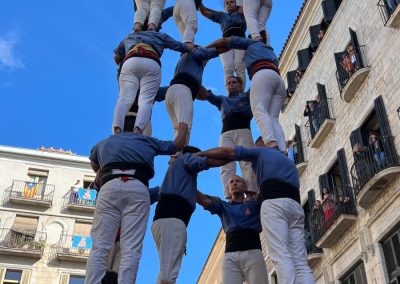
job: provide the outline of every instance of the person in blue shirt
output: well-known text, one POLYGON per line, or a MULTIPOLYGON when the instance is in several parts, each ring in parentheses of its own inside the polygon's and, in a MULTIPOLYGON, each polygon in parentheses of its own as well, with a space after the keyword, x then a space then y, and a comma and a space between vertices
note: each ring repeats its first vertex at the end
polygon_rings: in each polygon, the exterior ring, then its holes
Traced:
MULTIPOLYGON (((214 22, 219 23, 224 37, 237 36, 242 37, 246 37, 245 33, 246 31, 246 22, 243 13, 243 9, 237 5, 235 0, 225 0, 224 3, 225 12, 220 11, 220 12, 215 11, 206 7, 201 3, 199 6, 199 10, 202 15, 214 22)), ((220 58, 224 68, 224 83, 227 88, 227 80, 236 73, 237 76, 241 78, 244 86, 246 85, 246 74, 244 62, 244 50, 232 49, 231 50, 221 54, 220 58)))
MULTIPOLYGON (((240 77, 231 76, 227 81, 228 91, 228 96, 215 96, 210 90, 208 91, 202 87, 196 99, 206 100, 215 106, 220 110, 222 119, 223 126, 219 142, 219 146, 226 147, 238 145, 248 147, 254 147, 254 144, 250 124, 252 117, 253 117, 250 106, 249 91, 243 92, 244 85, 240 77)), ((232 162, 225 165, 220 168, 221 178, 225 198, 229 199, 228 181, 230 177, 236 174, 236 162, 232 162)), ((251 163, 245 162, 239 162, 243 176, 248 187, 248 191, 254 193, 258 191, 255 180, 254 174, 251 168, 251 163)))
POLYGON ((198 191, 197 198, 197 202, 212 214, 218 215, 221 220, 222 227, 226 235, 225 251, 222 262, 222 284, 241 284, 245 281, 249 284, 268 284, 268 275, 262 251, 260 236, 262 229, 260 221, 260 209, 254 198, 245 199, 245 193, 247 189, 245 181, 240 176, 232 175, 229 180, 229 191, 231 195, 230 203, 222 201, 217 197, 213 197, 205 195, 198 191))
MULTIPOLYGON (((279 283, 297 284, 298 283, 311 284, 315 283, 312 272, 307 261, 307 254, 304 242, 304 211, 300 204, 300 183, 296 165, 284 154, 279 150, 267 147, 246 148, 239 146, 234 147, 219 147, 203 152, 197 154, 201 157, 220 159, 225 159, 233 161, 238 160, 244 160, 252 163, 252 167, 257 176, 257 184, 260 189, 260 195, 262 202, 260 214, 261 222, 263 228, 265 240, 271 260, 276 263, 276 271, 279 283)), ((263 144, 261 136, 255 143, 259 145, 263 144)))
POLYGON ((193 114, 193 102, 199 92, 202 82, 202 78, 205 66, 209 60, 218 56, 220 52, 217 48, 208 48, 196 47, 189 53, 182 54, 175 68, 174 77, 171 81, 165 97, 166 108, 172 123, 174 131, 174 138, 178 140, 180 143, 189 144, 190 132, 192 126, 193 114))
POLYGON ((172 141, 163 141, 139 134, 129 133, 119 133, 110 136, 96 144, 91 151, 90 157, 91 165, 96 174, 96 182, 100 189, 96 203, 91 232, 92 248, 87 262, 85 284, 100 284, 106 272, 108 257, 115 241, 118 229, 121 229, 120 241, 121 251, 121 260, 118 275, 120 283, 134 283, 136 278, 142 249, 142 244, 146 229, 150 205, 149 197, 148 182, 154 175, 154 158, 158 155, 170 155, 176 153, 181 146, 172 141))
POLYGON ((186 247, 187 234, 186 230, 196 205, 197 179, 199 172, 206 170, 212 167, 220 166, 224 162, 218 160, 198 157, 191 154, 201 151, 198 148, 187 146, 183 150, 183 155, 178 154, 171 157, 168 169, 166 173, 161 187, 153 188, 150 192, 150 199, 152 203, 157 201, 153 223, 151 228, 154 240, 158 251, 160 263, 160 269, 156 284, 169 283, 176 283, 186 247))
POLYGON ((234 36, 230 38, 222 38, 211 43, 206 47, 211 47, 237 49, 241 49, 246 50, 245 55, 245 64, 251 81, 250 102, 253 115, 262 137, 267 147, 274 147, 278 148, 282 151, 286 151, 285 138, 283 130, 279 120, 279 115, 283 105, 286 94, 286 88, 284 82, 280 76, 277 57, 272 48, 261 41, 238 37, 234 36))
POLYGON ((113 128, 114 133, 121 132, 124 128, 124 120, 125 116, 135 100, 137 91, 140 85, 140 94, 138 102, 139 108, 135 125, 135 133, 142 133, 149 121, 151 117, 153 102, 160 85, 161 77, 161 63, 160 59, 165 48, 167 48, 184 53, 190 51, 187 45, 175 40, 166 34, 154 31, 143 31, 139 32, 132 32, 120 43, 115 52, 119 58, 123 58, 123 63, 119 79, 119 97, 114 112, 113 128))

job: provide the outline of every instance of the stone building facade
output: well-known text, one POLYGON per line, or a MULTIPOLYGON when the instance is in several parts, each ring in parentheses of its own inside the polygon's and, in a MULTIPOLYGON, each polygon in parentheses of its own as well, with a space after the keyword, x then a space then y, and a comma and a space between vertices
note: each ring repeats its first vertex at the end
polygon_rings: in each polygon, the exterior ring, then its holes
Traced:
POLYGON ((90 232, 97 192, 92 189, 95 175, 91 168, 88 157, 78 156, 66 151, 42 148, 37 150, 0 146, 0 196, 1 200, 0 213, 0 283, 20 283, 24 284, 35 283, 58 284, 83 283, 85 272, 86 261, 91 247, 90 232))
MULTIPOLYGON (((301 201, 305 211, 306 246, 309 260, 317 283, 400 283, 400 183, 400 82, 398 78, 400 70, 400 5, 396 6, 397 1, 375 0, 305 0, 280 57, 280 71, 288 87, 286 100, 280 118, 287 139, 292 141, 289 153, 297 165, 301 180, 301 201)), ((221 260, 224 242, 222 232, 216 242, 200 277, 198 283, 221 283, 219 265, 213 265, 221 260)), ((263 249, 271 283, 277 283, 273 263, 269 260, 268 251, 263 249)))

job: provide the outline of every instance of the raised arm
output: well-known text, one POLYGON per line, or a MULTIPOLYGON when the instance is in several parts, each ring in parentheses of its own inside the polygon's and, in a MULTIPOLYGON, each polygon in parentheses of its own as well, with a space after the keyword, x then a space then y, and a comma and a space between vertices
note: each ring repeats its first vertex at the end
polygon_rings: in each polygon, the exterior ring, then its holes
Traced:
POLYGON ((220 13, 211 9, 208 8, 204 6, 202 2, 201 1, 198 8, 201 14, 207 18, 215 22, 218 22, 219 24, 220 14, 220 13))
POLYGON ((174 6, 170 6, 170 7, 163 9, 161 15, 161 23, 162 23, 166 22, 169 18, 173 16, 173 12, 174 6))
POLYGON ((223 160, 234 161, 235 159, 235 149, 232 147, 217 147, 206 151, 195 154, 201 157, 205 157, 213 159, 218 159, 223 160))
POLYGON ((197 189, 196 195, 196 199, 197 203, 203 207, 204 208, 209 208, 212 204, 212 200, 207 196, 202 193, 198 190, 197 189))

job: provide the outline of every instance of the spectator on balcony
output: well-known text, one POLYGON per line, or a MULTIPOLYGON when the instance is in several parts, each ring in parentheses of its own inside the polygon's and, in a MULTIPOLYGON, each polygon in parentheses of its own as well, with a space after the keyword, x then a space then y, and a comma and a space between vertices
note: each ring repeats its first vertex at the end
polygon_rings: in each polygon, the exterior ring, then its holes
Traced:
MULTIPOLYGON (((341 64, 342 68, 346 71, 349 78, 353 75, 355 71, 354 68, 352 61, 351 55, 347 52, 346 52, 342 54, 342 60, 341 64)), ((344 83, 346 83, 345 81, 344 83)))
POLYGON ((295 80, 296 84, 299 84, 301 80, 303 75, 304 75, 304 72, 302 70, 298 69, 297 68, 295 76, 295 80))
POLYGON ((385 162, 385 157, 383 144, 382 142, 377 135, 373 134, 372 133, 369 137, 369 142, 370 148, 373 154, 375 162, 377 163, 379 169, 380 169, 384 168, 385 162))
POLYGON ((287 143, 287 151, 289 159, 290 159, 297 164, 297 142, 290 140, 287 143))
POLYGON ((326 30, 322 28, 321 28, 318 33, 318 38, 321 42, 324 36, 325 36, 326 30))
POLYGON ((350 204, 350 199, 348 196, 340 195, 335 205, 335 219, 339 217, 342 214, 347 214, 351 213, 351 207, 350 209, 351 202, 350 204))
POLYGON ((82 185, 81 180, 78 179, 75 184, 71 188, 71 201, 72 203, 76 203, 76 202, 78 198, 78 193, 79 189, 83 187, 83 183, 82 185))
POLYGON ((323 197, 322 204, 324 215, 324 219, 326 226, 326 228, 328 228, 332 225, 333 221, 333 217, 334 213, 335 205, 332 193, 330 193, 328 189, 325 187, 322 189, 323 193, 323 197))
POLYGON ((319 129, 321 124, 321 118, 320 120, 321 114, 320 108, 318 102, 314 100, 315 101, 307 101, 303 115, 306 117, 307 116, 309 117, 310 125, 311 123, 312 131, 313 135, 318 132, 319 129))
POLYGON ((283 113, 290 101, 293 94, 294 93, 288 93, 286 97, 285 98, 283 106, 281 110, 282 114, 283 113))
POLYGON ((349 54, 351 63, 353 67, 353 70, 354 72, 358 70, 359 68, 359 62, 357 62, 356 50, 355 49, 351 43, 347 48, 347 53, 349 54))
POLYGON ((323 227, 324 221, 324 217, 322 205, 320 200, 316 200, 314 205, 311 217, 311 221, 314 229, 314 234, 316 238, 319 238, 320 234, 321 236, 321 231, 323 227))

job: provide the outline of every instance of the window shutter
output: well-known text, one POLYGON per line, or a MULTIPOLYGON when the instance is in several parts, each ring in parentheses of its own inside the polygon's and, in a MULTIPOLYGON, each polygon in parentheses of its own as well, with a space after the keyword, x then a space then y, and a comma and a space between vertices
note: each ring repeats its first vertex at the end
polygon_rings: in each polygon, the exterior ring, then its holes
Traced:
POLYGON ((331 118, 331 117, 329 109, 325 86, 322 84, 317 83, 317 91, 320 98, 320 108, 322 116, 321 124, 326 118, 331 118))
POLYGON ((314 25, 309 28, 310 37, 311 41, 311 47, 315 49, 318 48, 319 44, 320 44, 320 40, 318 36, 319 32, 321 28, 321 25, 314 25))
POLYGON ((29 270, 23 270, 22 276, 21 278, 21 282, 19 283, 24 284, 28 284, 30 283, 31 273, 33 271, 29 270))
POLYGON ((68 284, 69 280, 69 274, 62 273, 60 279, 60 284, 68 284))
POLYGON ((348 173, 348 168, 345 153, 344 149, 342 148, 337 152, 337 156, 340 172, 342 185, 345 186, 349 186, 350 184, 350 179, 348 173))
POLYGON ((3 283, 4 278, 6 270, 5 268, 0 268, 0 283, 3 283))
POLYGON ((92 225, 93 224, 83 223, 75 222, 74 227, 73 235, 86 236, 90 236, 90 232, 92 225))
POLYGON ((295 125, 295 140, 297 144, 297 154, 299 163, 301 163, 305 161, 304 156, 303 147, 302 143, 300 127, 296 124, 295 125))
POLYGON ((312 58, 312 52, 311 48, 307 48, 305 49, 300 50, 297 52, 298 60, 298 67, 301 71, 305 71, 307 68, 312 58))
POLYGON ((394 250, 395 259, 396 261, 397 267, 400 267, 400 248, 399 235, 397 232, 392 238, 392 242, 394 250))
POLYGON ((37 229, 38 222, 38 218, 34 217, 16 216, 12 227, 11 230, 22 233, 27 234, 32 234, 34 235, 37 229))
POLYGON ((387 268, 389 276, 390 276, 392 272, 396 269, 395 262, 393 254, 392 246, 390 241, 388 241, 384 243, 383 242, 382 246, 385 258, 387 268))
POLYGON ((313 207, 315 203, 315 194, 314 190, 309 190, 308 193, 308 198, 309 212, 313 212, 313 207))
POLYGON ((34 176, 47 177, 48 177, 49 172, 48 170, 44 170, 40 169, 29 168, 28 171, 28 175, 34 176))
POLYGON ((295 81, 296 71, 295 69, 294 71, 290 71, 287 73, 287 77, 288 91, 290 93, 294 93, 296 89, 297 85, 295 81))
POLYGON ((352 43, 354 50, 357 52, 355 52, 358 68, 362 68, 364 67, 364 63, 362 60, 360 47, 357 36, 356 32, 350 28, 349 29, 351 41, 351 45, 352 43))
POLYGON ((374 105, 375 109, 378 119, 379 122, 381 135, 384 137, 390 137, 391 135, 391 131, 386 110, 384 104, 382 96, 380 96, 374 100, 374 105))
POLYGON ((335 15, 340 4, 337 0, 325 0, 321 2, 325 22, 330 23, 331 23, 334 18, 335 15))
POLYGON ((358 143, 364 146, 367 145, 367 141, 366 140, 365 135, 361 128, 360 128, 353 130, 350 136, 351 146, 353 147, 358 143))
POLYGON ((325 188, 327 188, 330 192, 332 191, 331 188, 329 180, 329 174, 327 173, 324 174, 319 176, 319 184, 320 188, 321 198, 323 197, 323 193, 322 189, 325 188))

